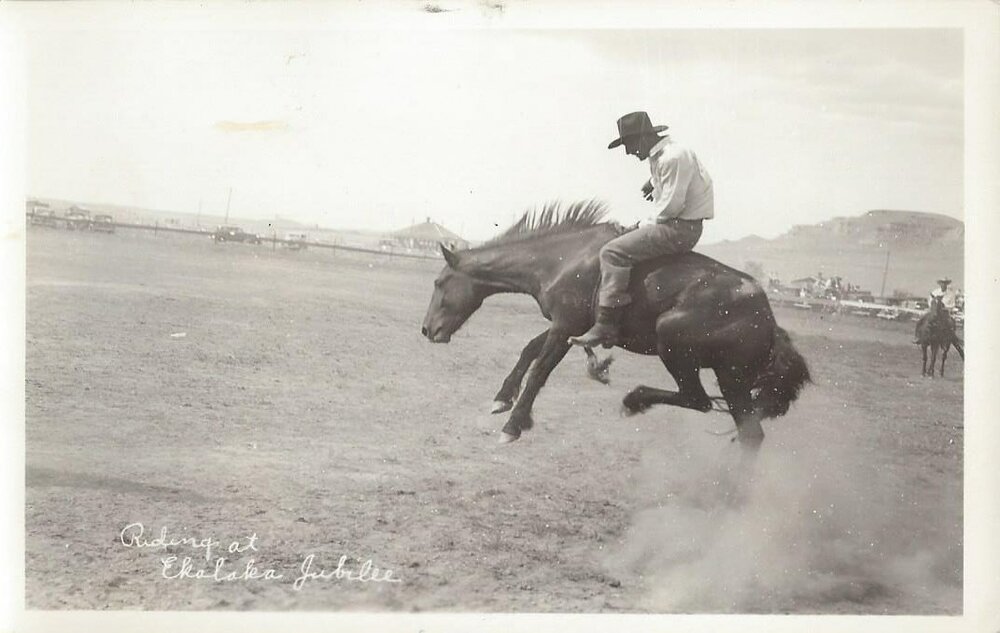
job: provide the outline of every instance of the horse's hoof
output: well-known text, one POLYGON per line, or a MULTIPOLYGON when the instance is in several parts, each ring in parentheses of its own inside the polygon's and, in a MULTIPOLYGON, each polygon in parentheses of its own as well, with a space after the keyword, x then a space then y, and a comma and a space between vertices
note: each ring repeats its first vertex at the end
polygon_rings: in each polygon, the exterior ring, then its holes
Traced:
POLYGON ((502 445, 511 443, 519 439, 519 436, 516 436, 503 431, 502 430, 499 436, 498 443, 502 445))
POLYGON ((513 406, 513 401, 505 401, 497 400, 492 403, 490 414, 497 414, 505 412, 510 410, 513 406))
POLYGON ((620 417, 631 417, 641 412, 631 408, 624 404, 622 404, 620 408, 620 417))
POLYGON ((592 368, 588 367, 587 376, 591 379, 606 384, 608 380, 607 373, 603 373, 595 370, 592 368))
POLYGON ((609 356, 602 361, 597 359, 596 355, 588 357, 587 368, 588 376, 592 379, 606 385, 610 384, 609 368, 615 357, 609 356))

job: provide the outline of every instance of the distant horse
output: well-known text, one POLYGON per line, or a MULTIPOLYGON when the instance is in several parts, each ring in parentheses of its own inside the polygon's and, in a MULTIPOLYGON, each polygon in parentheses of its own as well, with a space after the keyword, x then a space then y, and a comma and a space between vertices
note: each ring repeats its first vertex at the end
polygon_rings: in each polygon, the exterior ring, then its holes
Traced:
POLYGON ((944 365, 950 346, 954 346, 964 361, 964 349, 962 340, 956 335, 956 327, 954 321, 943 304, 942 297, 938 296, 932 300, 929 310, 917 321, 915 336, 915 342, 921 346, 923 359, 922 376, 934 377, 934 371, 939 347, 942 352, 940 370, 940 376, 944 376, 944 365), (931 359, 928 365, 928 346, 931 350, 931 359))
MULTIPOLYGON (((633 270, 630 287, 633 300, 623 322, 621 348, 637 353, 658 356, 678 385, 678 392, 638 386, 624 397, 625 412, 640 412, 655 404, 667 404, 707 412, 714 402, 705 392, 697 371, 702 367, 713 368, 742 445, 756 450, 764 438, 760 420, 785 414, 810 376, 806 363, 793 346, 786 332, 776 325, 765 291, 750 276, 694 252, 667 256, 641 264, 633 270)), ((557 202, 546 206, 540 213, 527 213, 505 233, 480 247, 457 252, 441 246, 446 265, 438 276, 421 332, 433 342, 446 343, 490 294, 521 293, 532 295, 551 326, 526 345, 517 364, 495 396, 494 413, 512 409, 499 440, 510 443, 533 425, 531 406, 548 377, 570 348, 568 337, 582 334, 594 323, 600 248, 623 231, 620 226, 602 221, 607 211, 602 203, 577 202, 561 213, 557 202), (527 386, 519 391, 526 372, 527 386)), ((596 361, 588 349, 592 375, 596 361)))

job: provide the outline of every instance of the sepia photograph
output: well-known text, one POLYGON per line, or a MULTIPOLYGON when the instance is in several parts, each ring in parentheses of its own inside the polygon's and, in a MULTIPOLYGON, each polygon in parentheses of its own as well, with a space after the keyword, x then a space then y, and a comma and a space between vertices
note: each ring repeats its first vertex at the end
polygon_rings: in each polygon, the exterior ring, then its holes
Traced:
POLYGON ((705 2, 706 12, 641 2, 586 7, 539 1, 34 5, 2 8, 10 111, 23 141, 21 180, 5 201, 23 273, 7 311, 18 327, 13 399, 24 425, 12 437, 17 493, 19 630, 54 630, 88 614, 300 614, 395 617, 400 630, 433 630, 441 614, 643 615, 634 628, 672 616, 770 616, 913 616, 930 630, 1000 630, 1000 611, 983 606, 998 550, 980 528, 996 524, 996 475, 976 479, 997 455, 988 395, 995 267, 983 259, 995 183, 996 157, 996 111, 982 123, 982 104, 996 104, 996 44, 978 48, 1000 26, 1000 4, 954 3, 954 16, 937 19, 946 3, 823 4, 817 17, 787 4, 770 14, 705 2))

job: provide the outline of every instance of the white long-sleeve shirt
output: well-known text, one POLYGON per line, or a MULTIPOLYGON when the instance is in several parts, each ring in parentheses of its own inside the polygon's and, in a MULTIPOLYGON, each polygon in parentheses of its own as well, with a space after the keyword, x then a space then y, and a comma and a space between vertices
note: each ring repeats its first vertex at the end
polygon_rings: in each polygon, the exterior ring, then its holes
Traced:
POLYGON ((943 291, 939 287, 931 290, 929 296, 929 301, 932 302, 938 296, 942 297, 942 302, 945 308, 952 310, 956 307, 957 294, 950 288, 943 291))
POLYGON ((657 211, 657 220, 662 221, 674 218, 689 220, 708 219, 714 217, 714 196, 712 179, 693 151, 674 142, 668 135, 653 147, 648 158, 651 176, 650 181, 653 187, 653 202, 657 211))

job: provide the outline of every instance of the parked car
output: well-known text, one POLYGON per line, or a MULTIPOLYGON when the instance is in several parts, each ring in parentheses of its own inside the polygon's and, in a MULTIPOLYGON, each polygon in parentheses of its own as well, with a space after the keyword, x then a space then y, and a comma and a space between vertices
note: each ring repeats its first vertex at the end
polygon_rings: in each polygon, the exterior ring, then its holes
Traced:
POLYGON ((261 240, 260 236, 246 232, 241 228, 237 226, 219 226, 212 235, 213 239, 218 242, 238 242, 255 243, 259 244, 261 240))
POLYGON ((115 223, 113 218, 111 215, 103 214, 99 214, 94 216, 90 229, 97 232, 115 233, 115 223))
POLYGON ((287 232, 284 237, 284 245, 288 248, 294 250, 301 250, 306 248, 306 243, 308 240, 308 235, 303 232, 287 232))
POLYGON ((65 220, 67 229, 72 230, 89 230, 91 227, 91 219, 88 211, 73 206, 65 215, 65 220))

